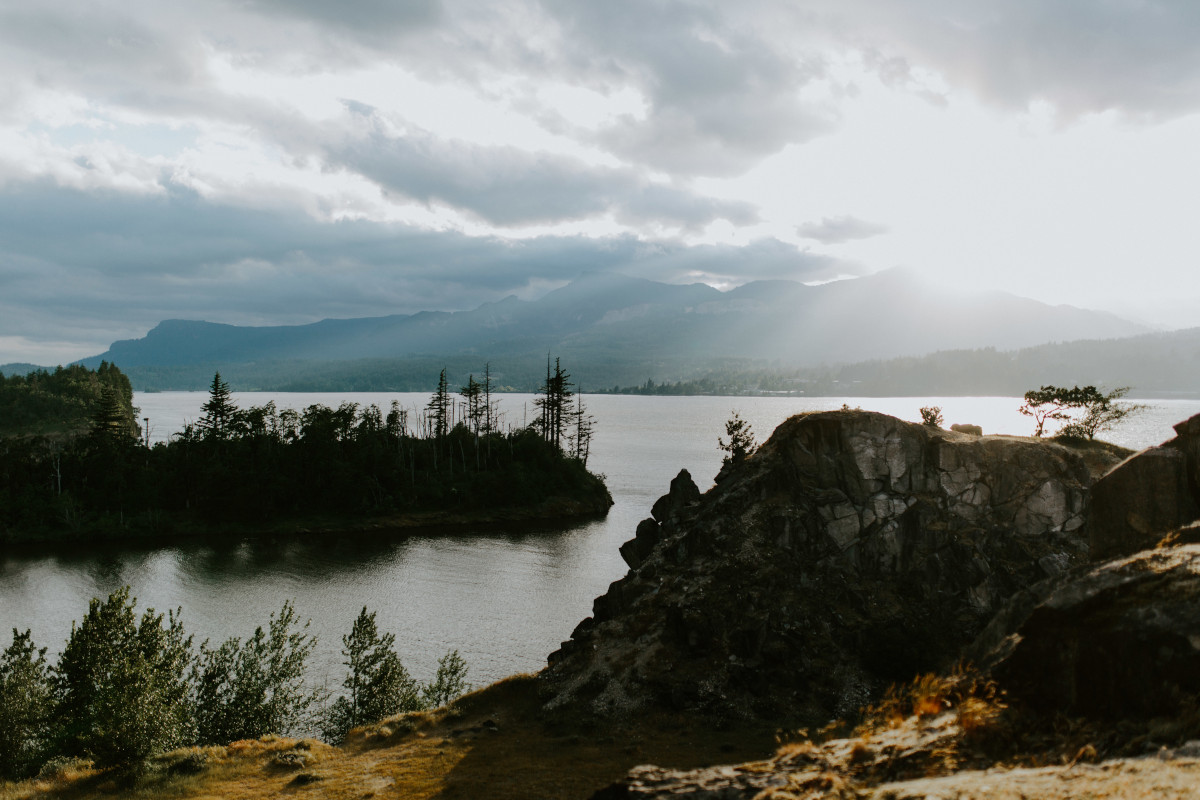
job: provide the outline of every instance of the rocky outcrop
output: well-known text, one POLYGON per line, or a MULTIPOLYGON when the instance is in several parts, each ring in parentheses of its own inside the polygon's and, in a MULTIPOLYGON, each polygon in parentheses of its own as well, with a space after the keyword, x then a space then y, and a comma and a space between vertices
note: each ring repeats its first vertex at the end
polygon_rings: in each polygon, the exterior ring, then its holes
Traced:
POLYGON ((1148 448, 1128 458, 1097 482, 1093 490, 1093 514, 1087 530, 1092 558, 1098 561, 1131 554, 1155 545, 1165 534, 1200 517, 1200 414, 1175 426, 1177 437, 1159 446, 1148 448))
POLYGON ((800 415, 785 422, 753 456, 722 471, 715 488, 702 496, 684 472, 621 551, 631 570, 594 603, 593 615, 580 624, 543 672, 551 706, 580 702, 601 713, 618 713, 653 704, 725 714, 824 720, 856 709, 887 683, 937 668, 954 659, 1010 595, 1088 560, 1083 536, 1091 474, 1077 453, 1052 443, 944 431, 861 410, 800 415))
MULTIPOLYGON (((1043 598, 1031 607, 1011 609, 980 639, 980 660, 1012 698, 1041 712, 1123 719, 1173 715, 1179 711, 1181 698, 1200 694, 1200 544, 1187 544, 1142 552, 1128 558, 1108 562, 1059 584, 1038 587, 1043 598)), ((1194 527, 1179 538, 1196 539, 1200 527, 1194 527)))

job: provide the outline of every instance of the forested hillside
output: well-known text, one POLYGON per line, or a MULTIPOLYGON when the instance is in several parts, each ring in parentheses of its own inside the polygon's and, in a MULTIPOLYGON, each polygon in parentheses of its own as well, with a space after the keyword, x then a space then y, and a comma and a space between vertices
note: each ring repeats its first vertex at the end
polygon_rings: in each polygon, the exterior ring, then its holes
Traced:
POLYGON ((27 434, 65 435, 85 432, 99 419, 102 424, 115 425, 129 435, 137 431, 136 410, 132 404, 133 390, 129 379, 113 364, 103 360, 95 370, 80 365, 60 366, 53 370, 37 369, 23 375, 0 375, 0 436, 27 434))

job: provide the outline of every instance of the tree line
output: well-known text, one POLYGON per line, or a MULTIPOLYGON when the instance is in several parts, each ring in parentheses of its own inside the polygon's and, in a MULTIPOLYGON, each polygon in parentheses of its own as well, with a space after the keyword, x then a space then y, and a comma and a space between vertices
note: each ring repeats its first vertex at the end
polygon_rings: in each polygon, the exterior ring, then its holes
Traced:
POLYGON ((82 622, 74 625, 57 663, 49 664, 45 649, 35 646, 30 631, 13 630, 11 644, 0 655, 0 779, 29 778, 51 759, 86 758, 99 767, 135 768, 156 754, 189 745, 220 744, 317 728, 329 742, 340 743, 351 728, 401 713, 446 705, 469 689, 466 664, 455 650, 441 658, 434 679, 423 684, 407 672, 396 652, 394 636, 378 632, 374 613, 364 608, 343 640, 344 691, 331 702, 329 693, 306 682, 307 661, 317 643, 288 602, 244 640, 234 637, 214 647, 206 640, 196 648, 183 626, 180 609, 163 615, 150 608, 139 614, 126 586, 103 600, 93 599, 82 622))
POLYGON ((437 389, 424 409, 403 409, 394 400, 388 410, 346 402, 334 408, 318 404, 299 410, 277 408, 274 403, 239 409, 220 373, 215 374, 200 418, 167 441, 148 446, 124 411, 96 402, 87 433, 65 440, 36 435, 0 439, 0 539, 51 538, 64 535, 161 535, 234 523, 252 526, 317 517, 355 518, 445 510, 485 511, 534 506, 551 496, 572 497, 600 510, 609 504, 604 482, 586 470, 594 422, 572 390, 568 374, 556 363, 535 403, 540 413, 529 427, 505 426, 494 396, 489 366, 454 392, 443 369, 437 389))
POLYGON ((102 361, 96 370, 76 365, 49 370, 39 369, 24 375, 0 375, 0 436, 35 435, 68 436, 87 433, 98 413, 104 413, 110 422, 120 425, 131 434, 136 431, 136 410, 132 404, 133 390, 129 380, 115 365, 102 361))

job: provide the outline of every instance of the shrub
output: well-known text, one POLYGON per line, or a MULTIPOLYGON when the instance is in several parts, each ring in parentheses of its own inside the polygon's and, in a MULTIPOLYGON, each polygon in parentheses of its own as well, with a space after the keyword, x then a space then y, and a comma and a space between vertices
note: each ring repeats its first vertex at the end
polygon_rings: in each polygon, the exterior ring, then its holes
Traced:
POLYGON ((941 408, 937 406, 920 407, 920 413, 923 425, 935 428, 939 428, 943 426, 944 420, 941 408))

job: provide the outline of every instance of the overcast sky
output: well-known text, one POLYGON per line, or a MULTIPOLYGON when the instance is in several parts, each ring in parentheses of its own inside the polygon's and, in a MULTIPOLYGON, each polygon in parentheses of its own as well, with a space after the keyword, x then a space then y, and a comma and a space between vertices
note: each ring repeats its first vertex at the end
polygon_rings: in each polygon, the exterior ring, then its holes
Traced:
POLYGON ((1009 291, 1048 302, 1098 308, 1167 327, 1200 326, 1200 269, 1196 259, 1200 177, 1200 6, 1193 0, 763 0, 676 2, 612 0, 189 0, 0 0, 0 360, 52 364, 102 352, 114 339, 138 337, 166 317, 264 325, 475 306, 511 294, 532 299, 588 270, 612 270, 669 282, 707 282, 721 289, 764 277, 820 282, 904 265, 940 285, 1009 291))

